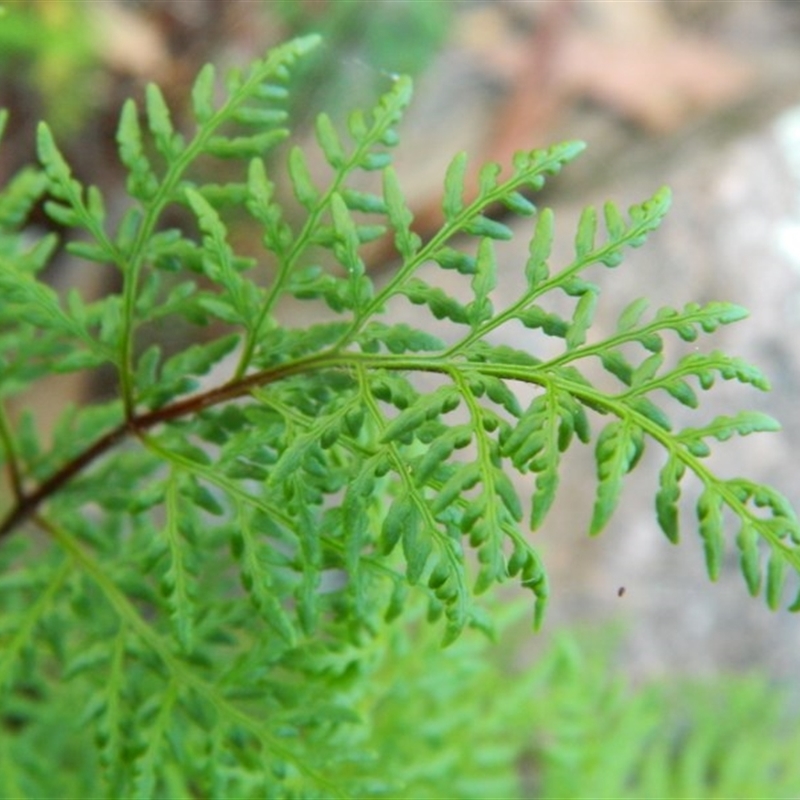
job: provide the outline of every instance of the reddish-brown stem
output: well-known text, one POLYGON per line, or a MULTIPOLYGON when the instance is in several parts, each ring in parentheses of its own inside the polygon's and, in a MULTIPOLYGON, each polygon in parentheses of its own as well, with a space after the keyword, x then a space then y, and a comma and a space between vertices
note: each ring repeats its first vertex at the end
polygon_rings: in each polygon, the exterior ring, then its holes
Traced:
POLYGON ((244 396, 253 389, 299 373, 313 370, 325 366, 329 361, 329 357, 319 355, 257 373, 173 403, 152 411, 136 414, 99 438, 31 491, 19 493, 16 503, 8 514, 0 523, 0 540, 11 534, 14 529, 33 515, 44 501, 58 491, 93 462, 129 436, 135 436, 160 424, 198 413, 207 408, 244 396))

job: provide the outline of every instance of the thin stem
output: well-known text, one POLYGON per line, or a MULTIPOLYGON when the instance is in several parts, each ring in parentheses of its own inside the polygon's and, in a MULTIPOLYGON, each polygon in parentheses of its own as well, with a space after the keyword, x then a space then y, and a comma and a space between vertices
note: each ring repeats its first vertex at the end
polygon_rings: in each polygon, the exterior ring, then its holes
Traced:
POLYGON ((30 517, 48 497, 57 492, 88 466, 130 436, 138 436, 157 425, 187 416, 195 415, 205 409, 246 395, 254 388, 300 373, 330 366, 335 367, 341 364, 330 364, 330 359, 317 355, 271 369, 190 397, 155 410, 136 414, 101 436, 32 491, 26 494, 19 480, 18 467, 13 468, 18 476, 17 502, 8 515, 0 523, 0 540, 9 534, 19 525, 30 517))

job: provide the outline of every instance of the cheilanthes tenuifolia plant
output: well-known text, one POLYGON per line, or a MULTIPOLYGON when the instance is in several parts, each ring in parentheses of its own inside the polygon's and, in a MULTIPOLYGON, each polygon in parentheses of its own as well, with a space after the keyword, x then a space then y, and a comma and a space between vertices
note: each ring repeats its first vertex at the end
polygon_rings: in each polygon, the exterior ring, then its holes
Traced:
POLYGON ((544 523, 558 488, 561 454, 574 443, 594 443, 598 485, 589 533, 602 531, 646 445, 663 456, 653 510, 667 538, 678 541, 679 499, 684 478, 699 486, 696 518, 711 579, 719 574, 726 535, 734 539, 748 590, 779 606, 786 573, 800 569, 800 530, 792 509, 777 491, 744 478, 719 478, 706 462, 712 441, 778 428, 764 413, 742 412, 675 429, 661 404, 669 397, 692 409, 719 378, 767 389, 758 368, 718 351, 665 358, 665 339, 690 341, 746 316, 743 308, 720 302, 649 310, 646 300, 632 299, 610 337, 590 336, 600 290, 586 275, 595 264, 614 268, 658 226, 670 203, 665 188, 624 215, 614 204, 582 212, 569 264, 551 265, 554 214, 531 203, 531 195, 583 149, 576 141, 516 155, 511 165, 482 167, 476 197, 465 199, 466 155, 455 156, 444 178, 443 225, 427 242, 417 236, 390 157, 412 85, 398 77, 370 113, 353 112, 342 131, 323 113, 316 121, 316 143, 330 170, 322 187, 303 149, 281 145, 266 165, 265 155, 290 136, 283 107, 292 66, 318 43, 313 36, 289 42, 220 84, 211 65, 201 71, 191 91, 192 130, 177 131, 160 89, 148 86, 142 107, 130 99, 120 113, 117 149, 127 175, 128 208, 111 224, 100 190, 77 181, 45 123, 38 130, 39 165, 14 176, 0 196, 0 621, 0 794, 10 797, 400 797, 409 785, 493 796, 513 784, 514 754, 503 749, 503 718, 486 719, 455 690, 483 668, 465 644, 465 629, 492 627, 479 595, 511 581, 531 590, 534 625, 540 625, 549 594, 547 572, 529 534, 544 523), (114 377, 115 394, 66 409, 45 439, 26 405, 27 390, 53 374, 101 370, 114 377), (90 301, 74 289, 61 296, 39 277, 61 247, 53 233, 36 238, 28 213, 38 204, 66 234, 74 269, 112 271, 119 290, 90 301), (495 307, 496 246, 513 232, 488 212, 499 207, 530 220, 529 257, 519 266, 526 287, 511 305, 495 307), (415 670, 414 696, 395 702, 396 713, 416 707, 419 717, 392 728, 380 706, 428 630, 466 660, 415 670), (495 331, 518 324, 558 341, 553 357, 491 343, 495 331), (390 236, 398 264, 379 285, 365 267, 364 244, 390 236), (244 217, 260 229, 261 258, 237 254, 227 234, 232 220, 244 217), (419 276, 421 265, 449 270, 472 295, 466 303, 419 276), (166 353, 153 333, 171 328, 198 332, 184 350, 166 353), (232 161, 239 174, 223 185, 202 181, 210 159, 232 161), (394 322, 385 309, 400 298, 415 305, 420 327, 394 322), (296 327, 278 323, 278 312, 287 301, 308 303, 309 313, 296 327), (585 367, 599 363, 615 381, 610 391, 587 378, 585 367), (431 317, 450 325, 447 344, 425 329, 431 317), (357 180, 362 172, 379 173, 381 190, 368 193, 357 180), (554 294, 571 297, 571 312, 563 316, 547 306, 554 294), (294 212, 285 211, 275 185, 289 180, 294 212), (520 497, 512 472, 527 474, 531 497, 520 497), (536 391, 525 406, 510 385, 527 384, 536 391), (330 321, 314 321, 320 301, 335 313, 330 321))

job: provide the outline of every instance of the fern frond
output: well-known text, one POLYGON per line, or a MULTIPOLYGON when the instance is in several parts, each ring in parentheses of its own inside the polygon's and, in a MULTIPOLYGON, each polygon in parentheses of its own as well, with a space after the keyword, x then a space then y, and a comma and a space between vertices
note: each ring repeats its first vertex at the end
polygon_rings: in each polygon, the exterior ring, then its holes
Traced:
MULTIPOLYGON (((613 203, 582 213, 568 264, 554 265, 555 215, 529 198, 584 147, 574 142, 517 154, 507 174, 496 163, 482 167, 475 196, 466 195, 467 157, 456 155, 444 176, 443 226, 423 241, 390 161, 412 84, 397 78, 371 113, 354 112, 342 131, 324 114, 317 119, 316 140, 328 173, 299 145, 264 157, 288 135, 284 106, 290 70, 318 41, 310 36, 277 48, 218 90, 214 69, 206 67, 192 86, 193 131, 179 130, 159 89, 146 89, 143 114, 132 100, 122 110, 117 137, 132 204, 112 230, 100 190, 77 181, 46 125, 37 136, 43 171, 23 171, 0 196, 0 460, 7 477, 0 500, 0 692, 22 708, 30 692, 58 710, 81 708, 83 716, 49 744, 59 765, 80 752, 76 794, 339 797, 402 793, 398 774, 383 775, 372 754, 370 675, 404 620, 420 626, 442 620, 444 643, 467 649, 466 627, 492 632, 480 595, 512 579, 534 594, 534 624, 541 624, 550 590, 547 571, 526 530, 542 527, 557 495, 564 451, 595 436, 597 489, 590 534, 608 527, 625 482, 647 448, 665 457, 655 494, 656 520, 671 541, 678 541, 682 484, 692 478, 701 489, 695 512, 710 577, 719 575, 731 521, 747 588, 776 608, 800 569, 800 524, 785 497, 744 477, 717 475, 707 457, 720 441, 777 429, 777 423, 761 412, 740 412, 675 428, 664 399, 693 411, 718 379, 767 390, 767 379, 753 364, 717 351, 669 353, 746 316, 743 308, 721 302, 648 311, 643 299, 630 303, 607 336, 594 324, 603 299, 591 270, 616 267, 658 227, 671 201, 665 188, 623 214, 613 203), (25 217, 46 190, 46 213, 81 236, 67 250, 94 269, 112 267, 122 280, 120 292, 89 302, 73 291, 62 297, 38 277, 58 247, 53 236, 23 246, 25 217), (32 412, 15 413, 7 406, 46 374, 101 368, 114 370, 117 396, 63 411, 50 438, 38 432, 32 412), (497 290, 500 249, 514 229, 493 215, 498 207, 532 220, 520 294, 504 305, 497 290), (262 229, 263 256, 273 267, 263 284, 253 268, 262 259, 238 254, 230 230, 239 209, 262 229), (393 241, 399 265, 385 280, 372 280, 363 245, 385 234, 393 241), (152 342, 154 327, 175 324, 211 331, 175 353, 152 342), (550 338, 547 355, 499 343, 521 327, 550 338), (235 173, 224 186, 203 180, 199 158, 228 158, 235 173), (400 303, 419 306, 413 325, 386 318, 385 310, 400 303), (421 275, 423 264, 448 270, 460 293, 421 275), (297 206, 289 214, 274 171, 284 167, 297 206), (287 298, 309 311, 281 325, 278 314, 287 298), (425 330, 425 314, 448 327, 442 338, 425 330), (313 301, 324 301, 336 319, 319 321, 313 301), (516 392, 521 382, 533 396, 524 408, 516 392), (381 173, 371 190, 361 182, 365 172, 381 173)), ((48 733, 46 714, 7 750, 0 736, 0 759, 11 761, 48 733)), ((455 703, 441 730, 464 728, 455 703)), ((429 775, 406 775, 408 786, 431 786, 429 775)), ((52 793, 50 776, 40 775, 41 795, 52 793)))

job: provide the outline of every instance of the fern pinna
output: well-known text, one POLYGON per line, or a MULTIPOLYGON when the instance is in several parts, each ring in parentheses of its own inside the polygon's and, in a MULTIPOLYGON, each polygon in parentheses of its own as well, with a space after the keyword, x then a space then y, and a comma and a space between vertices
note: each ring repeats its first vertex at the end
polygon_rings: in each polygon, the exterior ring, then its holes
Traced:
POLYGON ((317 43, 311 36, 277 48, 220 88, 209 65, 192 87, 193 132, 178 132, 159 88, 148 86, 143 113, 132 100, 123 107, 117 136, 131 204, 116 224, 107 223, 102 193, 74 178, 45 124, 37 141, 42 168, 21 171, 0 195, 0 455, 5 471, 0 528, 0 681, 4 709, 0 780, 4 796, 375 796, 399 791, 370 748, 370 676, 393 635, 385 623, 424 604, 429 623, 441 618, 444 642, 451 643, 469 626, 491 627, 475 596, 512 578, 533 592, 538 626, 548 598, 547 572, 526 530, 543 524, 558 488, 561 454, 574 442, 596 441, 597 491, 590 533, 603 530, 647 442, 665 454, 654 506, 663 533, 677 542, 681 483, 688 474, 702 487, 696 510, 710 577, 718 575, 728 522, 737 521, 736 543, 748 589, 778 606, 786 572, 800 570, 800 528, 789 505, 775 490, 741 478, 719 478, 705 463, 710 441, 777 428, 765 414, 745 412, 675 431, 658 400, 666 395, 693 409, 717 378, 768 388, 756 367, 719 352, 664 358, 665 336, 689 341, 745 316, 744 309, 723 302, 648 311, 643 299, 629 304, 611 337, 591 337, 599 289, 586 275, 592 265, 618 266, 625 248, 641 246, 669 208, 664 189, 623 216, 614 204, 582 213, 570 264, 552 269, 553 214, 528 198, 583 149, 578 142, 517 154, 507 175, 494 163, 481 169, 476 197, 465 199, 466 156, 457 155, 446 174, 441 230, 425 242, 416 233, 389 156, 412 85, 397 78, 371 114, 353 112, 343 133, 323 113, 316 122, 317 143, 331 173, 325 188, 316 184, 306 153, 295 146, 266 164, 264 155, 288 137, 282 107, 292 66, 317 43), (100 370, 115 373, 119 395, 66 410, 46 442, 18 398, 48 374, 100 370), (72 290, 62 297, 38 277, 59 247, 53 234, 32 242, 25 220, 42 197, 47 215, 72 232, 66 250, 87 269, 115 270, 121 289, 91 302, 72 290), (497 206, 532 219, 525 291, 508 307, 495 308, 496 242, 511 238, 511 229, 488 214, 497 206), (268 277, 232 247, 227 230, 237 212, 260 226, 268 277), (558 353, 546 358, 491 341, 507 323, 537 330, 561 343, 558 353), (279 325, 276 315, 287 299, 327 303, 335 319, 298 326, 279 325), (448 341, 387 317, 387 306, 402 300, 450 326, 448 341), (391 235, 399 264, 380 285, 365 267, 364 244, 391 235), (420 266, 432 262, 463 277, 472 297, 466 303, 420 277, 420 266), (167 323, 205 329, 188 348, 170 355, 151 342, 167 323), (240 178, 222 185, 201 181, 195 162, 211 157, 240 162, 240 178), (270 172, 283 161, 302 219, 287 214, 270 172), (613 390, 597 387, 583 367, 597 363, 616 380, 613 390), (529 513, 508 473, 531 473, 529 513), (556 292, 573 299, 572 314, 561 316, 546 304, 556 292), (358 175, 380 172, 381 191, 365 191, 358 175), (517 382, 537 389, 526 408, 511 388, 517 382), (212 387, 199 380, 213 368, 227 377, 212 387), (166 227, 176 217, 182 208, 185 228, 166 227))

